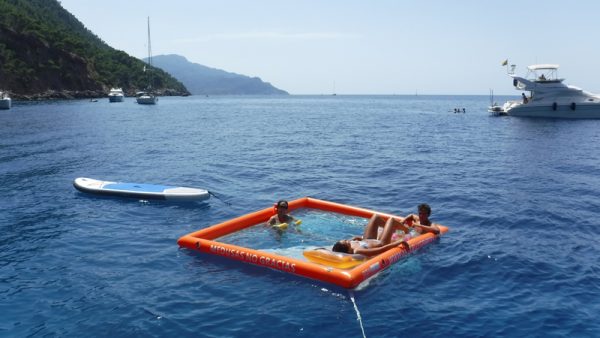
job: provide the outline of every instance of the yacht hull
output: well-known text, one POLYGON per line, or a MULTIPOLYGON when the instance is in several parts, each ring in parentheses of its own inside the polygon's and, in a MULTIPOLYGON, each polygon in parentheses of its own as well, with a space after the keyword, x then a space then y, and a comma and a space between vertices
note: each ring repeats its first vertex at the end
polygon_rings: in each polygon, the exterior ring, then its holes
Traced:
POLYGON ((600 104, 589 104, 581 103, 574 106, 570 105, 558 105, 555 110, 552 105, 521 105, 508 110, 506 112, 509 116, 524 117, 555 118, 591 119, 600 119, 600 104))
POLYGON ((142 104, 151 105, 156 104, 157 98, 153 96, 142 96, 137 98, 137 102, 138 104, 142 104))
POLYGON ((0 109, 10 109, 12 104, 12 102, 10 98, 2 98, 4 99, 0 99, 0 109))
POLYGON ((113 96, 109 96, 109 102, 123 102, 124 100, 124 96, 120 95, 111 95, 113 96))

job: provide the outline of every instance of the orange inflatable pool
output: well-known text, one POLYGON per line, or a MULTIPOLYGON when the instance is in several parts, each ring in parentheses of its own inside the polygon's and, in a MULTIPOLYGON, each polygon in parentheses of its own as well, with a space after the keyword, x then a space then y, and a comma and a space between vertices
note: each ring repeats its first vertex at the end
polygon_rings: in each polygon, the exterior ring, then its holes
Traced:
MULTIPOLYGON (((408 240, 410 251, 401 247, 393 248, 379 255, 367 258, 359 259, 353 257, 327 256, 320 253, 307 253, 303 255, 310 260, 305 260, 283 256, 272 253, 219 242, 218 238, 253 226, 265 223, 275 212, 273 206, 182 236, 178 241, 179 246, 199 251, 205 253, 224 257, 314 279, 348 288, 354 288, 365 280, 392 265, 411 252, 420 248, 434 241, 437 236, 431 233, 423 234, 408 240)), ((376 213, 386 218, 392 215, 361 208, 326 201, 308 197, 304 197, 289 202, 289 212, 302 208, 315 209, 352 216, 362 217, 367 219, 376 213)), ((448 231, 448 227, 440 226, 440 236, 448 231)))

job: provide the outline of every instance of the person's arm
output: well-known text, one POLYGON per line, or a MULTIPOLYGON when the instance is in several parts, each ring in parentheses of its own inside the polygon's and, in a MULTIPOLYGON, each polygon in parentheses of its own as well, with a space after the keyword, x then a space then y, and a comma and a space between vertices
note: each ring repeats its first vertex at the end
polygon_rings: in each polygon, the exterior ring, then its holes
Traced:
MULTIPOLYGON (((403 243, 407 243, 402 240, 398 240, 396 241, 380 247, 374 248, 358 248, 354 250, 354 254, 359 254, 367 256, 374 256, 382 253, 390 249, 398 246, 403 243)), ((405 245, 408 246, 408 244, 405 245)))
POLYGON ((403 219, 402 223, 410 227, 411 227, 413 223, 417 223, 419 222, 419 218, 418 216, 413 214, 409 214, 408 216, 403 219))
POLYGON ((267 225, 275 225, 276 223, 276 219, 277 215, 272 216, 267 222, 267 225))
POLYGON ((440 232, 439 227, 435 224, 433 223, 429 226, 427 226, 419 224, 413 224, 414 227, 417 227, 421 229, 423 233, 424 232, 430 232, 436 234, 434 235, 438 235, 440 232))
POLYGON ((412 218, 413 215, 410 215, 405 218, 397 217, 393 217, 391 218, 394 223, 394 226, 395 230, 402 230, 403 232, 408 233, 410 229, 409 225, 413 223, 412 218))

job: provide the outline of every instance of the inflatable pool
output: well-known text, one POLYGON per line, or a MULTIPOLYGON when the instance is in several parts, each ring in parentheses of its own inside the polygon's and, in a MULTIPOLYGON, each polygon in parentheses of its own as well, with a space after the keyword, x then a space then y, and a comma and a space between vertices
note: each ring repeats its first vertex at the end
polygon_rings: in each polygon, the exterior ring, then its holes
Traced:
MULTIPOLYGON (((370 257, 333 253, 327 248, 321 248, 305 251, 303 256, 307 259, 287 257, 270 252, 258 250, 221 242, 217 239, 251 227, 265 223, 275 213, 273 206, 182 236, 178 241, 179 246, 209 254, 226 257, 232 259, 318 280, 347 288, 355 288, 362 282, 381 271, 386 269, 410 253, 434 241, 437 237, 447 233, 448 227, 440 226, 440 235, 428 233, 417 236, 407 241, 410 246, 408 250, 401 246, 389 250, 376 256, 370 257)), ((376 213, 386 218, 394 215, 308 197, 305 197, 289 202, 289 211, 301 209, 313 209, 368 219, 376 213)))

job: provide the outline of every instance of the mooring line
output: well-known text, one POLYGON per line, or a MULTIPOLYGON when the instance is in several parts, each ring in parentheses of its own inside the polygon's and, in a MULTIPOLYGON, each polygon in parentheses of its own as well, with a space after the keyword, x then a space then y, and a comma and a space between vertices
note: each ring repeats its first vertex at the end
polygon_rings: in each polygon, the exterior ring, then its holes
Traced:
POLYGON ((209 195, 214 197, 225 204, 229 206, 231 206, 231 203, 230 203, 226 201, 225 201, 218 196, 213 192, 211 191, 207 191, 209 195))
POLYGON ((361 316, 359 311, 354 297, 354 293, 350 290, 349 291, 350 298, 353 304, 355 311, 357 315, 357 319, 359 322, 362 333, 363 338, 366 338, 365 330, 364 329, 361 316))

